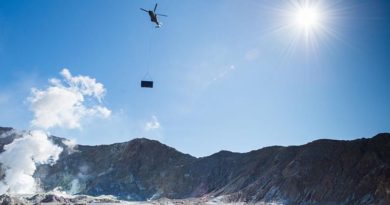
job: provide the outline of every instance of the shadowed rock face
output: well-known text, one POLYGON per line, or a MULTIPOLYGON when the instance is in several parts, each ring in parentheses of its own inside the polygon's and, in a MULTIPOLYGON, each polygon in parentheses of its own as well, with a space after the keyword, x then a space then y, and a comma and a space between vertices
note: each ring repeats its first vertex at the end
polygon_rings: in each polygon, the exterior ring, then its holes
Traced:
POLYGON ((77 193, 92 195, 112 194, 126 200, 142 200, 165 197, 172 198, 181 198, 225 195, 228 201, 244 201, 248 202, 267 201, 277 201, 291 204, 390 204, 390 134, 380 134, 372 138, 349 141, 319 140, 300 146, 281 147, 277 146, 264 148, 246 153, 234 153, 226 151, 222 151, 207 157, 197 158, 184 154, 157 141, 145 139, 135 139, 128 142, 109 145, 91 146, 78 146, 73 149, 67 148, 62 142, 61 138, 51 137, 55 143, 65 148, 58 162, 52 167, 46 165, 38 167, 35 177, 39 180, 44 189, 49 190, 59 187, 77 193))
POLYGON ((12 133, 13 129, 12 128, 4 127, 0 127, 0 152, 3 152, 4 150, 4 145, 11 143, 16 136, 16 135, 12 133))

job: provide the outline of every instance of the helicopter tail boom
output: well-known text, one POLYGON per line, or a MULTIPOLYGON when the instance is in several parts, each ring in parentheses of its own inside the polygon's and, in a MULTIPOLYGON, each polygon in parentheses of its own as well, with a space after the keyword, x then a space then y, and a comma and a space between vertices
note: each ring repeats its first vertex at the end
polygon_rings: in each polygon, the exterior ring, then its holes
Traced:
POLYGON ((156 12, 156 11, 158 4, 156 3, 154 8, 154 12, 156 12))

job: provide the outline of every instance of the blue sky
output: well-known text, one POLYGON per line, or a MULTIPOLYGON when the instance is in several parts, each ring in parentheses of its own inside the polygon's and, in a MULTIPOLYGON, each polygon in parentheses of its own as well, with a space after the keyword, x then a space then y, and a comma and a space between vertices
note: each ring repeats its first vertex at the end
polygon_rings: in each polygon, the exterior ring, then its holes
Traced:
POLYGON ((194 1, 159 1, 158 11, 170 16, 159 18, 163 23, 162 28, 156 30, 147 15, 138 8, 153 8, 155 1, 54 0, 18 1, 0 0, 0 125, 29 130, 33 115, 26 100, 32 87, 45 89, 50 78, 60 78, 59 72, 67 67, 74 75, 88 75, 104 85, 107 91, 102 103, 113 112, 109 119, 84 119, 82 129, 50 129, 51 134, 72 138, 83 144, 103 144, 126 141, 138 137, 146 137, 159 140, 183 152, 198 156, 205 156, 221 150, 244 152, 270 145, 298 145, 320 138, 349 139, 374 136, 377 132, 390 132, 390 57, 390 3, 384 0, 364 1, 324 1, 320 8, 327 12, 323 30, 315 31, 316 38, 305 42, 304 37, 296 34, 296 28, 290 28, 291 20, 285 14, 292 11, 290 1, 241 1, 237 0, 213 1, 200 0, 194 1), (141 89, 138 84, 148 70, 155 83, 155 89, 141 89), (145 130, 145 124, 154 118, 158 120, 160 128, 152 130, 145 130))

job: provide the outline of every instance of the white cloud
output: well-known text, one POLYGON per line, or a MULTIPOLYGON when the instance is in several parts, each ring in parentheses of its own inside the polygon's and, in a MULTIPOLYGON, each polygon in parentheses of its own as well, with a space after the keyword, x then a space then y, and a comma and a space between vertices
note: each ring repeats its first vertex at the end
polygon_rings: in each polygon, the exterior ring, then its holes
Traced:
MULTIPOLYGON (((50 84, 48 88, 41 90, 32 87, 30 95, 27 100, 30 104, 30 108, 34 115, 31 125, 40 128, 47 129, 55 127, 68 128, 77 128, 81 127, 81 120, 87 117, 98 117, 106 118, 111 115, 111 111, 107 108, 101 105, 105 92, 103 84, 96 82, 96 80, 87 76, 72 76, 68 69, 63 69, 60 73, 64 79, 58 79, 54 78, 49 80, 50 84)), ((4 151, 0 155, 0 162, 5 173, 4 177, 0 182, 0 194, 6 193, 27 194, 35 193, 40 189, 33 177, 37 164, 54 164, 58 159, 62 149, 51 142, 48 138, 46 132, 35 130, 28 133, 23 133, 21 138, 15 139, 12 143, 5 146, 4 151)), ((76 141, 64 141, 70 151, 75 151, 76 141)), ((3 97, 0 96, 0 103, 3 97)))
POLYGON ((109 117, 111 113, 109 109, 103 106, 99 105, 105 93, 105 90, 103 84, 96 82, 96 80, 87 76, 75 76, 73 77, 68 69, 64 69, 60 72, 64 79, 62 81, 55 78, 49 80, 50 85, 46 90, 41 90, 34 88, 32 89, 31 96, 27 99, 30 103, 30 107, 34 114, 34 118, 31 125, 47 129, 57 126, 67 128, 80 128, 80 122, 84 117, 93 116, 99 116, 105 118, 109 117))
POLYGON ((93 96, 100 100, 104 96, 105 92, 105 90, 103 84, 99 83, 96 82, 96 79, 91 78, 87 76, 77 76, 73 77, 68 69, 67 70, 66 68, 61 71, 61 75, 65 78, 66 81, 71 88, 76 90, 79 92, 83 95, 89 96, 93 96))
POLYGON ((161 127, 159 122, 156 116, 153 115, 151 119, 149 119, 151 120, 147 122, 145 126, 145 130, 148 131, 158 129, 161 127))
POLYGON ((37 192, 38 187, 35 180, 32 176, 36 169, 36 164, 52 164, 59 158, 59 154, 62 152, 62 148, 52 144, 45 133, 41 131, 33 131, 24 134, 22 138, 15 139, 12 143, 4 146, 4 152, 0 156, 0 162, 5 170, 5 176, 0 183, 0 194, 4 194, 5 192, 20 194, 29 194, 37 192))
POLYGON ((78 145, 77 146, 77 142, 76 139, 64 139, 63 138, 62 143, 66 145, 69 153, 73 153, 77 151, 76 149, 78 145))

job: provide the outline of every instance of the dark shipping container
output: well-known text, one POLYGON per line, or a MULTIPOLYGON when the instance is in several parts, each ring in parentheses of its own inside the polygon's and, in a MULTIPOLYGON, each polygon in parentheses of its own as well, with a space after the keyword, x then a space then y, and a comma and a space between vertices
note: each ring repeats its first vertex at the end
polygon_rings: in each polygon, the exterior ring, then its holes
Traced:
POLYGON ((153 88, 153 81, 141 81, 141 87, 144 88, 153 88))

